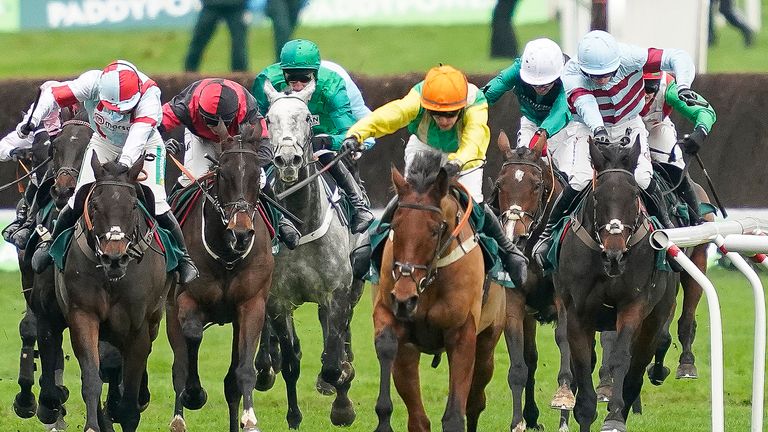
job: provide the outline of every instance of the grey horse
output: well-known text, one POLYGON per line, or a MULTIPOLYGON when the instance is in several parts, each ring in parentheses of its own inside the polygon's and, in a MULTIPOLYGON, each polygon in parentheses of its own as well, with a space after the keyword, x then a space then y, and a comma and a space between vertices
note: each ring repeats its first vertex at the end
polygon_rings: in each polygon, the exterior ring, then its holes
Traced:
MULTIPOLYGON (((275 259, 275 269, 268 307, 268 323, 265 327, 256 366, 259 375, 258 390, 265 390, 272 386, 276 372, 281 371, 286 384, 288 407, 286 418, 290 428, 297 429, 303 418, 297 402, 296 385, 300 372, 301 349, 294 326, 293 311, 304 302, 317 303, 324 339, 320 378, 335 389, 336 396, 332 406, 330 417, 333 425, 344 426, 352 424, 356 414, 347 393, 354 375, 351 353, 348 349, 349 329, 353 306, 359 298, 361 284, 353 281, 351 264, 349 256, 354 239, 343 222, 334 203, 338 201, 338 196, 327 188, 319 177, 280 202, 303 222, 296 225, 303 235, 296 250, 281 249, 275 259)), ((266 115, 271 142, 275 149, 274 163, 276 170, 274 190, 278 194, 317 171, 311 143, 311 116, 307 103, 315 88, 314 81, 301 91, 290 94, 278 93, 268 81, 264 88, 270 102, 270 109, 266 115)))

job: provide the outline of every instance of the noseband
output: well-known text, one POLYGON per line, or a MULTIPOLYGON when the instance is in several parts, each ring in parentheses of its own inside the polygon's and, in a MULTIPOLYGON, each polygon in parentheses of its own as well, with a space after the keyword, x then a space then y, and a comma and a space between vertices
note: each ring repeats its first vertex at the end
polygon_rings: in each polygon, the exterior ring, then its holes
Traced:
POLYGON ((503 225, 510 221, 519 222, 523 217, 527 217, 531 220, 526 226, 524 222, 525 233, 519 237, 524 238, 529 237, 532 233, 543 221, 543 217, 547 207, 551 200, 554 190, 554 169, 550 160, 550 173, 551 183, 545 199, 546 185, 544 179, 544 172, 541 166, 532 162, 523 160, 519 161, 508 161, 503 163, 502 167, 502 171, 507 167, 517 165, 531 166, 539 172, 541 179, 539 182, 539 193, 536 201, 539 203, 534 215, 525 211, 518 205, 514 204, 501 213, 501 221, 503 225))
POLYGON ((625 249, 629 249, 641 240, 648 232, 647 218, 643 218, 643 214, 640 203, 640 197, 637 198, 638 202, 638 209, 635 220, 631 226, 624 225, 621 220, 615 219, 610 220, 606 225, 599 226, 597 222, 597 212, 596 208, 597 200, 594 193, 597 179, 608 173, 621 173, 629 176, 634 187, 638 187, 634 179, 634 173, 624 169, 616 168, 612 169, 607 169, 602 171, 596 175, 593 181, 593 191, 592 195, 593 205, 593 230, 595 239, 601 250, 604 248, 600 232, 605 231, 610 235, 622 234, 625 230, 629 230, 625 242, 625 249))

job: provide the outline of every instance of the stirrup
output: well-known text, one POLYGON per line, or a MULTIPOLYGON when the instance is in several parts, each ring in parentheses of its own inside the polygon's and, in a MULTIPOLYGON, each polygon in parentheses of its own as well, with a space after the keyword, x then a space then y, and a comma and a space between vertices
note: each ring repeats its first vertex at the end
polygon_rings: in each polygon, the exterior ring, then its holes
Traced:
POLYGON ((362 233, 366 231, 370 225, 374 222, 375 218, 372 212, 366 207, 355 208, 355 213, 350 221, 350 229, 353 234, 362 233))
POLYGON ((179 274, 179 283, 185 284, 190 282, 194 280, 199 277, 199 272, 197 268, 188 255, 187 255, 180 258, 176 269, 179 274))
POLYGON ((294 250, 299 244, 301 234, 292 223, 288 222, 280 222, 278 228, 278 235, 280 239, 286 247, 290 250, 294 250))
POLYGON ((32 268, 34 272, 39 274, 45 271, 52 263, 53 259, 49 253, 51 245, 51 240, 44 240, 39 243, 34 252, 30 262, 32 268))

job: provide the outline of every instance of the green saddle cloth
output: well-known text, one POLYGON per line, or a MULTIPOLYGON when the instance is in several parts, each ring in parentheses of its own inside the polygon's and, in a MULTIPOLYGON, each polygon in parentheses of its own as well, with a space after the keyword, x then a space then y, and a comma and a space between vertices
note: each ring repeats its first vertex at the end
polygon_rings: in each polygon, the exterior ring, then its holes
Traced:
MULTIPOLYGON (((166 272, 172 272, 178 265, 178 263, 183 254, 170 231, 163 228, 158 225, 154 218, 150 216, 144 205, 140 201, 139 206, 146 218, 156 225, 156 235, 150 240, 155 242, 159 241, 164 252, 166 264, 166 272)), ((67 252, 70 247, 76 230, 76 225, 62 232, 52 243, 49 253, 58 269, 63 271, 65 264, 67 252)))
MULTIPOLYGON (((485 215, 483 207, 477 203, 473 203, 473 208, 469 220, 470 225, 478 235, 479 242, 483 255, 486 274, 495 282, 507 288, 515 288, 514 284, 503 267, 498 254, 499 248, 496 241, 482 232, 485 215)), ((390 224, 377 219, 368 229, 372 253, 369 272, 366 279, 375 284, 379 282, 382 255, 385 244, 390 232, 390 224)), ((461 205, 466 207, 468 197, 462 190, 454 189, 461 205)))

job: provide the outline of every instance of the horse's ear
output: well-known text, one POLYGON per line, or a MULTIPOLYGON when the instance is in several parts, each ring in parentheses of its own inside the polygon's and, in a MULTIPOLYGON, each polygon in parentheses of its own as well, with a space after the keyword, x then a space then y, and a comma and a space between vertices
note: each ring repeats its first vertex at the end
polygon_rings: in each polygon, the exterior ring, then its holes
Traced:
POLYGON ((223 142, 229 138, 230 136, 226 126, 222 120, 220 119, 217 125, 212 128, 212 130, 217 137, 218 137, 220 142, 223 142))
POLYGON ((137 179, 143 167, 145 159, 145 155, 146 154, 142 153, 128 170, 128 178, 129 182, 136 182, 137 179))
POLYGON ((94 174, 94 180, 98 180, 102 179, 105 175, 105 171, 95 151, 92 154, 90 162, 92 170, 94 174))
POLYGON ((438 201, 442 199, 446 195, 448 191, 449 181, 448 175, 445 169, 441 168, 436 177, 433 190, 438 194, 438 201))
POLYGON ((393 164, 391 167, 391 173, 392 181, 398 196, 401 196, 407 192, 408 184, 404 177, 393 164))
POLYGON ((308 103, 316 87, 316 83, 314 77, 302 90, 293 94, 295 96, 300 98, 306 103, 308 103))
POLYGON ((588 137, 589 150, 592 164, 593 168, 597 171, 602 171, 606 161, 605 157, 602 152, 595 143, 592 137, 588 137))
POLYGON ((640 140, 639 135, 635 137, 635 141, 630 150, 625 157, 624 164, 629 171, 634 171, 638 164, 638 160, 640 156, 641 152, 641 144, 640 140))
POLYGON ((508 137, 504 130, 500 130, 499 135, 497 141, 497 145, 503 156, 506 160, 511 152, 510 142, 508 137))
POLYGON ((267 79, 264 84, 263 89, 270 103, 271 103, 278 97, 280 93, 274 88, 271 82, 267 79))

